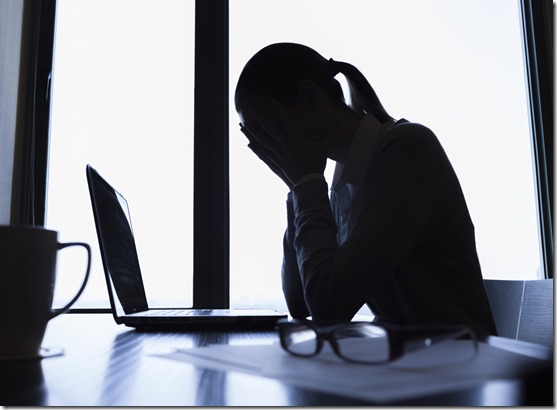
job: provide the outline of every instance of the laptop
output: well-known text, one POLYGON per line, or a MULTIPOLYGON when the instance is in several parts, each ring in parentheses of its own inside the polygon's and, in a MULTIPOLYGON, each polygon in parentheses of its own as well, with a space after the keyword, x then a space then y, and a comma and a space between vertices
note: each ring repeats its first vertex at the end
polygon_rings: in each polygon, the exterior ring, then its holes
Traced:
POLYGON ((107 182, 91 165, 87 165, 86 172, 96 228, 107 285, 111 308, 116 323, 142 329, 180 328, 187 329, 200 326, 204 327, 215 325, 220 328, 228 325, 233 327, 238 326, 273 327, 279 318, 285 318, 286 314, 269 309, 155 309, 149 308, 143 282, 133 233, 127 200, 107 182))

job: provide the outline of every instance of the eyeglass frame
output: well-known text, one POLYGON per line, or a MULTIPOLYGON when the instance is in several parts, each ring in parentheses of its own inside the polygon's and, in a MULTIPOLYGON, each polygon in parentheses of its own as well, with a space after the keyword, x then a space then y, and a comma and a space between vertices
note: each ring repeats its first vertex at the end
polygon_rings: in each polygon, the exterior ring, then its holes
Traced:
POLYGON ((428 348, 427 340, 431 341, 432 333, 439 333, 444 334, 457 331, 456 335, 452 333, 447 337, 440 340, 455 340, 467 335, 469 336, 474 347, 475 355, 478 351, 478 339, 474 330, 469 325, 396 325, 385 323, 380 324, 371 322, 357 321, 346 322, 323 325, 318 325, 314 322, 310 320, 290 319, 278 319, 276 329, 278 330, 281 347, 290 354, 297 357, 306 358, 310 358, 319 354, 323 347, 326 340, 328 340, 335 354, 340 358, 348 362, 360 364, 377 365, 385 364, 395 361, 411 351, 419 350, 420 349, 406 350, 404 348, 406 342, 415 338, 425 337, 426 341, 422 348, 428 348), (370 362, 344 357, 334 336, 334 333, 350 325, 361 324, 370 325, 382 329, 386 332, 389 345, 389 357, 383 360, 370 362), (313 330, 316 335, 316 348, 314 353, 310 354, 303 354, 289 350, 286 340, 285 325, 303 325, 313 330))

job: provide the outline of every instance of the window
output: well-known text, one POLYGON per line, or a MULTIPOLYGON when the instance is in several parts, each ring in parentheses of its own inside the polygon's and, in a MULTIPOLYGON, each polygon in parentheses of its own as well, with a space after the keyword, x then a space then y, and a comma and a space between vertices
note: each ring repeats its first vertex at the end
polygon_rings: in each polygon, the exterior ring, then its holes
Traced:
MULTIPOLYGON (((551 206, 546 206, 538 229, 536 199, 543 195, 551 203, 552 149, 540 150, 540 146, 552 147, 550 139, 538 140, 540 124, 548 131, 551 120, 538 114, 553 109, 547 94, 529 108, 526 83, 533 89, 536 75, 547 68, 552 74, 551 62, 537 66, 529 60, 525 76, 522 45, 532 52, 532 32, 536 33, 535 48, 552 28, 538 23, 549 15, 550 1, 543 2, 543 13, 533 0, 452 0, 343 0, 215 0, 210 3, 190 0, 48 0, 32 10, 42 17, 40 29, 30 30, 37 45, 38 70, 49 71, 49 37, 56 3, 56 30, 50 104, 33 97, 33 110, 26 109, 25 117, 34 121, 25 134, 21 182, 20 222, 41 224, 46 213, 46 227, 60 231, 60 241, 88 241, 94 248, 92 278, 77 307, 109 306, 84 174, 85 164, 90 162, 129 199, 149 301, 153 306, 190 305, 199 287, 198 259, 210 260, 210 279, 202 281, 201 296, 215 293, 213 285, 219 286, 217 300, 228 305, 228 278, 233 306, 272 306, 285 309, 280 287, 281 242, 285 224, 285 188, 247 148, 232 105, 226 112, 202 108, 230 127, 230 173, 226 159, 209 153, 214 146, 228 152, 228 138, 217 127, 208 134, 210 142, 203 147, 203 161, 193 160, 201 148, 193 139, 193 116, 206 101, 226 103, 227 99, 212 91, 200 102, 194 98, 194 42, 197 75, 221 77, 210 72, 216 65, 229 74, 230 97, 244 63, 264 45, 280 41, 304 42, 326 56, 353 63, 368 77, 391 114, 428 125, 439 137, 460 178, 476 228, 478 250, 485 278, 525 279, 542 277, 552 266, 551 206), (222 41, 223 56, 198 58, 198 52, 212 53, 213 48, 196 46, 203 36, 205 42, 222 41), (218 215, 218 221, 197 240, 207 218, 191 217, 206 207, 203 216, 218 215), (218 179, 217 189, 192 193, 207 175, 207 185, 218 179), (528 117, 536 117, 533 140, 530 136, 528 117), (224 179, 224 193, 215 201, 215 193, 224 179), (215 252, 225 255, 212 265, 210 259, 215 252), (230 276, 228 272, 228 232, 230 227, 230 276), (543 162, 548 164, 547 174, 541 182, 543 162), (540 241, 543 245, 545 266, 541 263, 540 241), (200 162, 208 163, 201 173, 196 170, 200 162), (228 204, 228 176, 230 180, 230 210, 228 204), (534 141, 534 165, 530 141, 534 141)), ((81 281, 82 255, 61 254, 55 306, 64 302, 81 281)), ((35 77, 36 96, 48 91, 48 75, 35 77)), ((541 94, 551 80, 546 78, 539 87, 541 94)), ((329 181, 334 163, 326 169, 329 181)))
MULTIPOLYGON (((338 1, 328 0, 234 0, 230 5, 230 93, 232 97, 240 71, 251 56, 266 45, 276 42, 295 42, 308 45, 329 58, 352 63, 362 71, 376 90, 387 110, 395 117, 422 123, 434 131, 444 147, 459 177, 476 230, 477 247, 485 279, 534 279, 542 277, 530 132, 518 2, 504 0, 432 0, 424 1, 402 0, 377 1, 361 0, 338 1)), ((281 302, 280 271, 282 256, 282 237, 286 224, 286 187, 249 150, 244 136, 239 132, 234 107, 230 106, 231 248, 230 273, 232 305, 261 305, 281 302)))
MULTIPOLYGON (((53 72, 47 217, 46 226, 59 231, 61 241, 84 241, 92 245, 93 263, 90 282, 75 307, 108 307, 107 292, 85 175, 85 166, 89 162, 128 199, 148 301, 151 306, 192 306, 193 227, 193 162, 194 2, 190 0, 58 0, 53 72)), ((60 253, 55 305, 60 305, 78 288, 84 263, 82 254, 60 253)))

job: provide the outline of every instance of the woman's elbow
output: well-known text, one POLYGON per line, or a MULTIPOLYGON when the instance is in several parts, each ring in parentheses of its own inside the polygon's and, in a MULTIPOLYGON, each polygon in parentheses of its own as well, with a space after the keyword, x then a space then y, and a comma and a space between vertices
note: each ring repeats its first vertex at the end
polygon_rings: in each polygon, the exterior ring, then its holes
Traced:
POLYGON ((306 303, 313 320, 320 321, 347 321, 351 320, 355 313, 351 306, 355 304, 350 293, 342 290, 338 284, 333 283, 329 280, 316 280, 307 282, 304 288, 304 295, 306 303))

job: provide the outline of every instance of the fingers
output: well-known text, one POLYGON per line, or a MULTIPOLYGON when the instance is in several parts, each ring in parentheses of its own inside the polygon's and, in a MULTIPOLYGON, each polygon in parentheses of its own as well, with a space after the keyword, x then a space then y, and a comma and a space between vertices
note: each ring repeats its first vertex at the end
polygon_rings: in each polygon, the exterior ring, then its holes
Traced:
POLYGON ((268 148, 263 145, 259 144, 256 142, 250 142, 248 146, 257 156, 269 166, 273 165, 273 167, 277 167, 277 158, 274 152, 268 148))
POLYGON ((250 143, 255 141, 255 139, 251 132, 240 123, 240 130, 247 138, 250 143))
POLYGON ((274 172, 277 167, 273 160, 266 155, 261 147, 254 144, 249 144, 248 147, 249 148, 268 166, 269 166, 274 172))
POLYGON ((262 159, 264 159, 260 157, 263 156, 269 158, 273 157, 273 151, 269 149, 266 145, 262 144, 246 127, 241 127, 241 132, 247 137, 249 142, 248 147, 262 159))
POLYGON ((261 147, 265 147, 269 149, 275 150, 280 148, 280 145, 271 137, 265 132, 259 129, 256 135, 242 125, 241 126, 240 130, 247 138, 251 145, 255 143, 261 147))
POLYGON ((257 123, 261 132, 257 132, 254 136, 261 143, 274 150, 278 150, 286 146, 295 146, 302 140, 300 132, 291 120, 288 114, 277 101, 276 103, 279 111, 275 113, 275 108, 272 106, 273 115, 258 108, 251 109, 251 113, 254 119, 257 123))
POLYGON ((261 143, 259 141, 249 130, 240 123, 240 129, 242 133, 246 136, 249 142, 248 147, 259 157, 266 162, 268 162, 263 159, 270 159, 274 156, 272 151, 268 147, 261 143))
POLYGON ((276 152, 295 150, 300 144, 304 144, 305 140, 300 130, 292 120, 290 115, 279 101, 272 99, 269 105, 264 109, 258 106, 253 106, 248 109, 249 115, 253 123, 250 123, 248 131, 244 124, 240 124, 242 131, 247 136, 250 141, 256 140, 261 144, 276 152))
POLYGON ((274 154, 269 150, 265 147, 255 142, 248 144, 248 146, 257 156, 263 162, 278 176, 292 189, 292 184, 280 167, 277 164, 273 158, 274 154))
POLYGON ((320 168, 322 154, 318 152, 319 166, 313 166, 316 151, 308 145, 306 140, 288 113, 278 101, 273 100, 269 106, 264 110, 259 107, 252 107, 248 109, 250 121, 248 128, 240 123, 241 130, 248 139, 250 149, 278 175, 287 185, 292 186, 293 181, 298 181, 299 177, 308 173, 307 169, 320 168))

